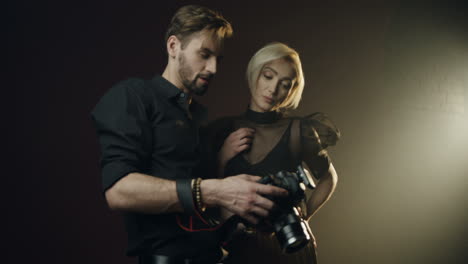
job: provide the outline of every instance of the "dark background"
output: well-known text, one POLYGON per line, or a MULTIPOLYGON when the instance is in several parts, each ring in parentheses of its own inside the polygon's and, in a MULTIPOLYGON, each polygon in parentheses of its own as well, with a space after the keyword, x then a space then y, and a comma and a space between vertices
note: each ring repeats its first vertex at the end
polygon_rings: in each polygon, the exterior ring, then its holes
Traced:
POLYGON ((115 83, 129 77, 151 78, 155 73, 161 73, 166 63, 163 35, 171 17, 178 7, 188 3, 197 3, 219 10, 233 24, 235 35, 226 45, 225 58, 207 95, 200 100, 210 108, 210 119, 245 111, 249 96, 244 77, 247 62, 256 50, 271 41, 283 41, 298 50, 303 63, 306 85, 298 115, 319 111, 327 112, 342 130, 342 140, 331 151, 340 180, 334 196, 310 222, 319 243, 319 263, 466 263, 468 248, 467 230, 468 210, 468 9, 464 1, 291 1, 10 1, 5 5, 6 81, 2 98, 3 128, 6 150, 3 167, 2 194, 5 252, 6 263, 120 263, 134 263, 133 259, 125 257, 126 236, 119 214, 109 211, 101 194, 98 146, 89 113, 102 95, 115 83))

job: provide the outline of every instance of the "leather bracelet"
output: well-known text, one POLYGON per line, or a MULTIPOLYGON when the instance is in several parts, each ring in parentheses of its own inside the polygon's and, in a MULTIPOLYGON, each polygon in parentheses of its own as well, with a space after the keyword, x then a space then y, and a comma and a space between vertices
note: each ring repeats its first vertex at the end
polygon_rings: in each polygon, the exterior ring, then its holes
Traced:
POLYGON ((184 211, 186 213, 193 215, 196 213, 195 202, 194 204, 192 184, 193 180, 194 179, 177 179, 176 182, 176 188, 178 197, 184 211))

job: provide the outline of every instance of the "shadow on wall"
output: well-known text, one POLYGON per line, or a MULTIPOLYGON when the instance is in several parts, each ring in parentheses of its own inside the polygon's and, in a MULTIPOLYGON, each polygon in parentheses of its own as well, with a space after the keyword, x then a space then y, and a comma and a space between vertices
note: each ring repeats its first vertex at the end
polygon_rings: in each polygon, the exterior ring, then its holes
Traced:
MULTIPOLYGON (((332 113, 342 131, 343 139, 332 152, 340 180, 336 195, 311 222, 319 241, 319 260, 323 263, 413 263, 467 263, 468 242, 466 225, 468 218, 468 94, 468 22, 464 16, 468 10, 464 4, 433 3, 425 2, 420 4, 403 3, 391 17, 389 27, 380 43, 384 48, 372 58, 378 67, 373 69, 371 61, 365 59, 354 68, 349 67, 352 82, 336 81, 332 84, 342 86, 318 95, 323 99, 307 98, 332 113), (359 74, 364 67, 367 74, 359 74)), ((364 57, 368 51, 364 46, 355 50, 356 54, 364 57)), ((306 105, 299 112, 308 112, 306 105)))

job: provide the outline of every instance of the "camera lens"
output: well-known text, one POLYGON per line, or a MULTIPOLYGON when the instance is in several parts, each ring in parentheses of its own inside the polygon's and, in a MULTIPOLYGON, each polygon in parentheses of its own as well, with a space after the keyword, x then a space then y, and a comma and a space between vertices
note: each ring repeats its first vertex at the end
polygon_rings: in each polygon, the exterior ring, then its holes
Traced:
POLYGON ((277 219, 274 224, 277 238, 281 248, 286 253, 292 253, 300 249, 306 245, 310 240, 310 236, 307 229, 306 224, 299 216, 297 210, 293 210, 287 214, 283 214, 277 219))

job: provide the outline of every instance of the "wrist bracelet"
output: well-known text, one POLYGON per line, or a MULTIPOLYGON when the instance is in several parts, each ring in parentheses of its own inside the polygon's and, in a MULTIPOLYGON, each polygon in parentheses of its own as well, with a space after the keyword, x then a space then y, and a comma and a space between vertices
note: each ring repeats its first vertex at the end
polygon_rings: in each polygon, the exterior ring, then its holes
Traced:
POLYGON ((195 214, 196 210, 194 201, 193 196, 193 190, 194 180, 192 179, 177 179, 176 182, 176 189, 179 200, 185 213, 191 214, 191 215, 195 214))
POLYGON ((203 204, 201 194, 201 183, 202 179, 201 178, 197 178, 194 183, 193 193, 195 197, 196 205, 197 208, 199 212, 203 213, 206 209, 206 206, 203 204))

